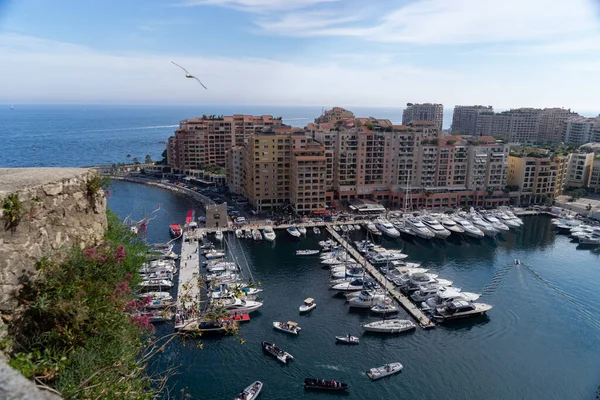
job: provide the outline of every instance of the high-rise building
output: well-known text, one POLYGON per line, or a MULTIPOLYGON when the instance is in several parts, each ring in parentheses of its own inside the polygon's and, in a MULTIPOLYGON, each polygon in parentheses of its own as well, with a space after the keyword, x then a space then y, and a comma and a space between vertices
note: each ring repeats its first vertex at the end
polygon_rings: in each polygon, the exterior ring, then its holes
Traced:
POLYGON ((539 143, 556 143, 562 141, 563 125, 567 119, 578 116, 578 114, 573 112, 569 109, 559 108, 546 108, 541 111, 539 116, 540 118, 537 137, 536 141, 539 143))
POLYGON ((567 119, 563 124, 562 135, 562 142, 570 144, 586 143, 594 141, 594 140, 600 131, 600 118, 594 118, 575 117, 567 119))
POLYGON ((589 186, 591 170, 594 160, 594 153, 571 153, 568 157, 568 161, 566 177, 564 184, 565 189, 576 188, 583 188, 589 186))
POLYGON ((549 157, 531 157, 509 156, 508 174, 507 181, 507 186, 518 186, 518 196, 517 203, 521 205, 545 203, 552 201, 557 193, 557 184, 559 179, 560 165, 560 161, 552 159, 549 157))
POLYGON ((491 134, 491 118, 488 117, 494 115, 493 106, 487 106, 478 105, 472 106, 463 106, 457 105, 454 109, 451 128, 451 132, 456 134, 478 136, 485 136, 491 134))
POLYGON ((494 136, 503 136, 513 143, 532 143, 536 142, 539 128, 541 109, 529 108, 521 108, 519 109, 514 109, 496 114, 493 121, 492 130, 494 136))
POLYGON ((403 110, 402 124, 406 125, 412 122, 419 121, 427 121, 432 122, 435 127, 441 131, 443 126, 443 104, 437 104, 427 103, 419 104, 407 103, 407 107, 403 110))
POLYGON ((235 146, 226 152, 226 181, 230 192, 237 193, 243 193, 243 188, 245 172, 245 166, 243 146, 235 146))
POLYGON ((596 158, 598 159, 595 159, 591 168, 590 179, 588 187, 589 187, 589 190, 595 193, 600 193, 600 158, 596 158))
POLYGON ((183 172, 201 169, 208 166, 225 166, 225 152, 235 145, 243 144, 251 134, 283 126, 281 118, 274 118, 270 115, 256 116, 243 115, 225 116, 213 116, 182 120, 173 137, 168 138, 167 157, 169 164, 175 172, 183 172))

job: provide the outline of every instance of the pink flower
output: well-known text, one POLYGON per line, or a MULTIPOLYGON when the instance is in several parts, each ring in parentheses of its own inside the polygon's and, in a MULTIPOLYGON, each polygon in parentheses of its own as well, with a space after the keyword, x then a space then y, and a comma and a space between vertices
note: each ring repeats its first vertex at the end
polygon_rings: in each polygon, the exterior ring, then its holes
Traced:
POLYGON ((93 258, 95 254, 95 250, 90 248, 91 249, 85 249, 82 253, 84 257, 88 259, 92 259, 93 258))
POLYGON ((127 281, 131 281, 132 277, 132 275, 128 273, 128 275, 127 273, 124 277, 124 279, 127 281))

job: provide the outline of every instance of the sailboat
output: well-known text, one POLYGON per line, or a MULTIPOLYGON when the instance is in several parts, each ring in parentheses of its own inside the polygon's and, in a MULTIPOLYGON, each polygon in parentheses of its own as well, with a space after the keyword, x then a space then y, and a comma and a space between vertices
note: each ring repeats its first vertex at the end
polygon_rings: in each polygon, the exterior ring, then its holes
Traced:
MULTIPOLYGON (((383 312, 382 320, 377 321, 369 323, 362 325, 364 330, 368 332, 383 333, 398 333, 414 329, 417 327, 413 322, 409 320, 395 319, 386 319, 386 312, 383 312)), ((378 307, 376 309, 384 309, 387 302, 386 303, 387 290, 383 293, 385 293, 382 305, 377 305, 372 308, 378 307)))

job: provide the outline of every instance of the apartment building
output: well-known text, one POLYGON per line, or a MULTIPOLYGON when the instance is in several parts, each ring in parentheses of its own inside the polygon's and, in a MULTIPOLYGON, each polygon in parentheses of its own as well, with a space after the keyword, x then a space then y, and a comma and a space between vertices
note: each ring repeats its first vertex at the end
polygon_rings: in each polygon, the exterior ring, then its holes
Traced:
POLYGON ((492 118, 489 117, 494 115, 493 106, 487 106, 478 105, 470 106, 461 106, 459 105, 454 107, 453 116, 451 127, 451 132, 455 134, 478 136, 486 136, 491 134, 492 118))
POLYGON ((540 118, 537 137, 536 141, 539 143, 556 143, 561 141, 563 132, 563 124, 567 119, 580 116, 577 113, 573 112, 569 109, 559 108, 545 108, 540 112, 539 117, 540 118))
POLYGON ((554 160, 549 157, 531 157, 509 156, 508 167, 507 186, 518 186, 516 202, 521 205, 544 203, 553 200, 557 192, 557 185, 560 169, 560 161, 554 160))
POLYGON ((532 143, 536 142, 539 129, 540 117, 541 109, 527 108, 522 108, 518 109, 514 109, 496 114, 493 121, 492 130, 494 136, 504 136, 512 143, 532 143))
POLYGON ((585 143, 592 142, 600 138, 600 118, 595 118, 573 117, 564 121, 562 128, 562 142, 570 144, 585 143))
POLYGON ((594 162, 594 153, 572 153, 568 156, 566 177, 563 184, 565 189, 576 188, 584 188, 589 185, 592 166, 594 162))
POLYGON ((342 120, 347 119, 354 119, 355 115, 350 111, 340 107, 333 107, 332 109, 322 112, 322 115, 316 118, 314 122, 317 124, 328 123, 335 123, 342 120))
POLYGON ((600 157, 594 159, 591 169, 589 185, 589 191, 595 193, 600 193, 600 157))
POLYGON ((226 152, 226 180, 229 191, 235 193, 243 193, 243 188, 245 173, 245 166, 243 146, 235 146, 226 152))
POLYGON ((188 119, 181 121, 179 127, 168 141, 167 152, 168 163, 175 172, 185 173, 186 171, 201 169, 206 166, 226 166, 225 153, 233 146, 243 144, 251 134, 283 126, 281 118, 274 118, 270 115, 256 116, 238 114, 231 116, 203 116, 199 118, 188 119))
POLYGON ((433 123, 435 127, 441 131, 443 126, 443 104, 437 104, 427 103, 419 104, 407 103, 407 105, 403 112, 402 120, 402 124, 406 125, 414 121, 428 121, 433 123))
POLYGON ((325 176, 326 178, 327 162, 324 146, 303 135, 294 135, 291 137, 292 143, 291 162, 290 177, 291 181, 290 188, 290 203, 293 211, 299 215, 317 213, 325 211, 327 206, 325 176))

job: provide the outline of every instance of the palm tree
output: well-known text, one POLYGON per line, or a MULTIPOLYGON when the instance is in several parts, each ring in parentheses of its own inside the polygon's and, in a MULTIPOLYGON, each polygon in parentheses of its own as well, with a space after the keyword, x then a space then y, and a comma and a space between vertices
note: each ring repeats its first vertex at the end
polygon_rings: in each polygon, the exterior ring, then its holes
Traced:
POLYGON ((145 164, 152 164, 152 160, 150 155, 148 153, 145 157, 145 164))

